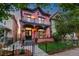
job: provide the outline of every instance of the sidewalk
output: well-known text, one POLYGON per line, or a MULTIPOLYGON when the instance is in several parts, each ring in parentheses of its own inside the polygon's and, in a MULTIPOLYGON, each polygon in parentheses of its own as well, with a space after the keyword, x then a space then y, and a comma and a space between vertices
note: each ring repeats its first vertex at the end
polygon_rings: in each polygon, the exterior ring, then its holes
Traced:
POLYGON ((48 56, 48 54, 46 53, 37 46, 39 45, 36 45, 35 48, 35 52, 34 56, 48 56))
POLYGON ((75 49, 65 51, 63 52, 58 53, 51 55, 54 56, 79 56, 79 48, 73 48, 75 49))

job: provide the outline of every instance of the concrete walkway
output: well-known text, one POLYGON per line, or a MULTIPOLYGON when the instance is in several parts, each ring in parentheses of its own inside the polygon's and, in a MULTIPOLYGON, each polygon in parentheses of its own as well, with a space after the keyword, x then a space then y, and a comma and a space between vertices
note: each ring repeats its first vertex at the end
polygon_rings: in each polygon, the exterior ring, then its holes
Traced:
POLYGON ((39 48, 37 44, 35 47, 35 51, 34 56, 48 56, 48 54, 39 48))
POLYGON ((79 56, 79 48, 74 48, 74 49, 62 52, 51 55, 53 56, 79 56))

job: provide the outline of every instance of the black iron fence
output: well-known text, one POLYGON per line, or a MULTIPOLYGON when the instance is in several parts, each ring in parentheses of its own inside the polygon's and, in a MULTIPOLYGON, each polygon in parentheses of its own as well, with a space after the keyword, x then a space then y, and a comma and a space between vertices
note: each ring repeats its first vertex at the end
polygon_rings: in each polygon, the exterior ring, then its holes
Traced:
MULTIPOLYGON (((6 56, 4 55, 13 56, 17 56, 15 55, 20 56, 18 55, 27 56, 33 56, 35 52, 35 44, 36 46, 35 42, 34 42, 31 40, 22 40, 18 42, 16 41, 17 42, 13 42, 13 40, 8 41, 10 40, 6 41, 6 45, 8 45, 4 48, 7 48, 7 49, 0 49, 1 54, 0 55, 6 56), (13 45, 11 47, 11 49, 9 49, 6 47, 9 47, 9 45, 13 45)), ((54 42, 47 42, 38 44, 38 47, 44 51, 49 54, 61 51, 68 49, 70 49, 74 47, 79 47, 79 40, 62 40, 64 41, 54 42)))
POLYGON ((74 48, 79 47, 79 40, 65 40, 61 41, 55 42, 50 42, 39 44, 38 43, 39 48, 46 52, 46 53, 50 54, 59 52, 63 51, 74 48))

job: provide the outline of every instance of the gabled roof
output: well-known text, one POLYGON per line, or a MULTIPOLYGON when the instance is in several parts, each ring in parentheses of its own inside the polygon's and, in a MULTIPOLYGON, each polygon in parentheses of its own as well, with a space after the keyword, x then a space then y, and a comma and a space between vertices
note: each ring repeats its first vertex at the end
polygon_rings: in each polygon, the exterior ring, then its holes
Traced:
POLYGON ((49 13, 45 13, 40 7, 38 7, 34 9, 26 8, 28 9, 22 9, 24 10, 31 11, 29 12, 34 12, 38 10, 40 11, 42 15, 49 16, 51 15, 49 13))
POLYGON ((56 12, 51 16, 53 17, 59 14, 60 16, 60 12, 56 11, 58 12, 56 12))
POLYGON ((57 11, 57 12, 52 15, 51 18, 52 20, 56 18, 56 16, 57 16, 61 17, 61 13, 57 11))

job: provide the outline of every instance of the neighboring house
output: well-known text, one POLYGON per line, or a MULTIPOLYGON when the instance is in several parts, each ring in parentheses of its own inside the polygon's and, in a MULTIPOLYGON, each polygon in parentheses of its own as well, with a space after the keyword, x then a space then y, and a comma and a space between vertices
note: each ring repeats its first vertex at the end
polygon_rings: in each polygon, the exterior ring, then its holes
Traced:
POLYGON ((3 20, 0 22, 0 29, 2 29, 4 31, 4 33, 0 33, 2 35, 3 34, 3 36, 2 37, 0 37, 0 41, 4 41, 4 42, 7 42, 7 37, 8 39, 15 39, 17 35, 15 36, 15 34, 14 34, 16 31, 15 29, 17 28, 16 25, 17 24, 14 16, 13 16, 7 20, 3 20), (12 26, 15 26, 15 27, 12 26), (14 31, 15 30, 15 32, 14 31), (16 28, 15 28, 16 27, 16 28))
POLYGON ((52 35, 57 32, 56 29, 56 21, 57 21, 61 20, 61 16, 59 12, 57 12, 54 14, 53 15, 51 18, 51 29, 52 35))
MULTIPOLYGON (((59 22, 62 18, 60 17, 62 17, 60 12, 56 12, 51 18, 51 29, 52 35, 53 37, 54 33, 57 33, 56 28, 56 22, 58 21, 59 22)), ((72 39, 70 40, 74 39, 72 38, 77 39, 79 36, 76 32, 75 35, 73 33, 69 34, 68 33, 64 36, 66 36, 65 39, 72 39), (73 34, 73 38, 72 36, 73 34)))
POLYGON ((10 32, 12 30, 10 28, 6 27, 6 21, 1 21, 0 24, 0 32, 1 30, 0 35, 0 42, 7 42, 5 41, 6 39, 6 38, 10 32))

